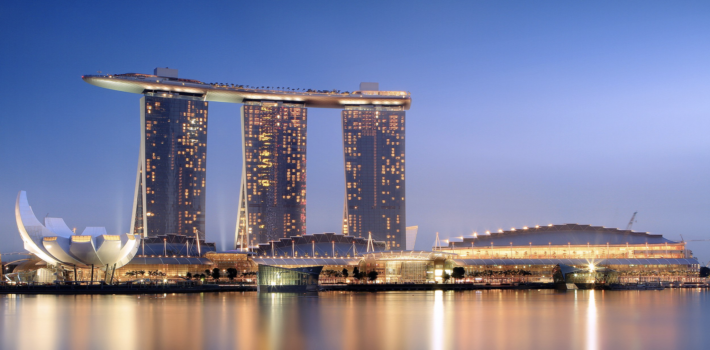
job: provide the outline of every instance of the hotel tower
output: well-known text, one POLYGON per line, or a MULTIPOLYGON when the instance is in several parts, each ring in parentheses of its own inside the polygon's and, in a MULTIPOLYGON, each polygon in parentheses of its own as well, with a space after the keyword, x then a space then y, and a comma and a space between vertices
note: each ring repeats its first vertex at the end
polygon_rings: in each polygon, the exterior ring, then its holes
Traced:
POLYGON ((306 153, 307 109, 301 104, 274 102, 254 102, 248 101, 241 107, 243 161, 236 235, 240 246, 254 245, 292 236, 298 236, 306 233, 306 153))
POLYGON ((342 113, 343 144, 345 171, 345 201, 343 219, 343 233, 367 238, 371 233, 374 240, 386 242, 388 250, 405 250, 406 244, 405 167, 405 112, 399 108, 366 106, 348 107, 342 113))
POLYGON ((329 108, 341 110, 346 183, 342 233, 386 242, 388 249, 399 250, 406 248, 405 163, 405 112, 411 105, 410 93, 401 91, 380 91, 377 83, 361 83, 359 91, 322 90, 263 87, 207 82, 178 78, 176 69, 156 68, 153 75, 131 73, 82 76, 86 82, 104 88, 143 95, 141 102, 141 139, 131 232, 148 237, 172 233, 205 237, 206 154, 208 109, 208 102, 242 103, 241 112, 242 170, 234 245, 241 250, 260 244, 306 234, 306 178, 307 108, 329 108))
MULTIPOLYGON (((175 92, 166 92, 145 90, 140 102, 141 112, 141 136, 138 167, 135 190, 133 216, 131 222, 131 233, 138 234, 148 237, 172 233, 198 237, 204 240, 205 226, 206 148, 207 140, 208 102, 197 96, 175 92)), ((156 69, 155 76, 177 77, 177 70, 156 69)))

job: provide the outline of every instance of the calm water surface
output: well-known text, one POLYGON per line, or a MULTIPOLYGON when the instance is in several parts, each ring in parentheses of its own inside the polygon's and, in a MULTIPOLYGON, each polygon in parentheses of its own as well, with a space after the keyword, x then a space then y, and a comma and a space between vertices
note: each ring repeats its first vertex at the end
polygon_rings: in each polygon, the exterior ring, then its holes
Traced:
POLYGON ((0 348, 5 349, 328 349, 460 349, 481 348, 506 349, 710 349, 710 292, 695 290, 635 291, 528 291, 409 292, 361 293, 326 292, 313 296, 285 294, 232 293, 183 295, 137 296, 0 296, 0 348))

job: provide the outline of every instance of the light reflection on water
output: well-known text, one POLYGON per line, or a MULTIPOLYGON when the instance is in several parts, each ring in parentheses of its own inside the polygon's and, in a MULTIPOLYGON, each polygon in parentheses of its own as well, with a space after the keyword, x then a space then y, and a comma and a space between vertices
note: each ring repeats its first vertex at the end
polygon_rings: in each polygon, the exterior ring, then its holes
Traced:
POLYGON ((583 349, 636 348, 641 349, 704 348, 710 340, 707 330, 710 325, 710 292, 693 290, 637 291, 589 291, 559 292, 546 291, 502 291, 347 293, 331 292, 314 295, 238 293, 142 296, 0 296, 0 349, 314 349, 415 349, 512 348, 583 349))
POLYGON ((586 339, 587 340, 586 345, 586 350, 597 350, 597 336, 598 338, 597 329, 597 317, 595 299, 595 291, 590 289, 588 296, 587 321, 586 319, 587 326, 586 339))

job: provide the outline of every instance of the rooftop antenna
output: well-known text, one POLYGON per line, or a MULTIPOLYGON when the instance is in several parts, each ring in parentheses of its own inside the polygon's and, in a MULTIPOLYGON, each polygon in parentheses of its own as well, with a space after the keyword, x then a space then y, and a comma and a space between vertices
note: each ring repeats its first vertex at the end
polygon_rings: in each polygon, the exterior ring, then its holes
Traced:
POLYGON ((368 232, 367 250, 367 253, 374 252, 374 248, 372 239, 371 232, 368 232))
POLYGON ((634 212, 628 224, 627 225, 626 230, 631 230, 634 223, 636 222, 635 219, 638 212, 634 212))
POLYGON ((439 251, 441 251, 441 243, 439 238, 439 234, 440 233, 436 232, 435 247, 435 251, 438 248, 439 251))

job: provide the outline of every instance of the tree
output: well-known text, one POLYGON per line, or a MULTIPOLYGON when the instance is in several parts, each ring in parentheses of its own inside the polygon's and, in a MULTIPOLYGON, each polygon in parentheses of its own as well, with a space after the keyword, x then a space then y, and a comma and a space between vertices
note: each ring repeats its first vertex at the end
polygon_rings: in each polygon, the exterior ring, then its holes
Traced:
POLYGON ((211 271, 208 269, 207 269, 204 271, 207 276, 211 275, 211 271))
POLYGON ((342 276, 346 278, 348 277, 348 271, 345 267, 342 271, 342 276))
POLYGON ((353 277, 356 279, 360 279, 360 274, 359 269, 356 265, 356 267, 354 267, 353 272, 353 277))
POLYGON ((444 271, 443 278, 444 282, 448 282, 448 281, 451 277, 451 275, 445 272, 444 271))
POLYGON ((452 271, 451 277, 455 279, 461 279, 465 277, 465 269, 462 267, 454 267, 452 271))
POLYGON ((233 281, 236 276, 237 278, 238 272, 236 268, 228 268, 227 271, 227 276, 231 282, 232 281, 233 281))
POLYGON ((188 280, 192 279, 192 275, 189 271, 186 275, 186 277, 188 280))
POLYGON ((367 275, 370 281, 374 281, 376 280, 378 276, 378 272, 374 270, 371 270, 367 275))
POLYGON ((216 281, 221 277, 220 270, 219 268, 214 268, 212 271, 211 275, 214 280, 216 281))

